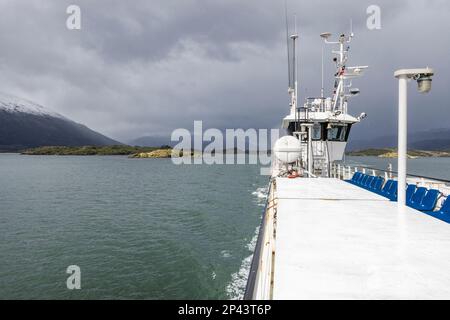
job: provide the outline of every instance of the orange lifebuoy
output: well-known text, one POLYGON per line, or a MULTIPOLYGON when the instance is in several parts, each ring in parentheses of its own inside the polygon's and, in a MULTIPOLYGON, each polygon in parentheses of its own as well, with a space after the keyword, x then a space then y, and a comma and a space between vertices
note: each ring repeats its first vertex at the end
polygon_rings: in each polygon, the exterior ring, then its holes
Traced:
POLYGON ((299 177, 299 175, 297 171, 295 171, 289 175, 288 178, 290 179, 294 179, 299 177))

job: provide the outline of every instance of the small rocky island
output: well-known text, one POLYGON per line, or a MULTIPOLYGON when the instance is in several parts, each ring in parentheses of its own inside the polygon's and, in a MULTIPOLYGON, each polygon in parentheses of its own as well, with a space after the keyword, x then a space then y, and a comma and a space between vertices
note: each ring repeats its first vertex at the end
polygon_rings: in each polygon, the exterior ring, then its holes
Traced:
POLYGON ((183 150, 165 149, 158 149, 148 152, 144 152, 133 154, 128 157, 133 158, 170 158, 177 157, 175 158, 182 157, 195 157, 200 155, 201 154, 195 151, 187 152, 188 153, 181 151, 183 150))
POLYGON ((22 151, 21 154, 26 155, 43 155, 66 156, 114 156, 119 155, 124 156, 137 157, 142 154, 152 154, 148 157, 159 158, 168 158, 172 151, 170 147, 166 146, 158 147, 143 147, 123 145, 113 145, 111 146, 49 146, 33 148, 22 151))
POLYGON ((186 152, 179 150, 173 150, 170 146, 152 147, 144 147, 121 145, 115 145, 113 146, 83 146, 79 147, 63 146, 50 146, 33 148, 22 151, 21 154, 26 155, 68 156, 127 156, 130 158, 142 159, 149 158, 157 158, 188 157, 197 157, 200 153, 196 151, 186 152))
POLYGON ((181 150, 170 149, 172 148, 168 149, 157 149, 150 152, 144 152, 131 155, 130 154, 130 158, 167 158, 192 157, 199 157, 203 154, 202 153, 197 151, 192 151, 188 152, 181 150))
POLYGON ((156 150, 144 152, 135 153, 130 155, 129 157, 132 158, 170 158, 173 156, 173 152, 175 154, 172 149, 156 149, 156 150))

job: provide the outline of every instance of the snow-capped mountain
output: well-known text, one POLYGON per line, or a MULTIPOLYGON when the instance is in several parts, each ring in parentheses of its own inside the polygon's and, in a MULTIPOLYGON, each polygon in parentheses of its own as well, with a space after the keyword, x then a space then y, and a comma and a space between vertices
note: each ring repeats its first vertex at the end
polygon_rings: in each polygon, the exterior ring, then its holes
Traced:
POLYGON ((115 145, 120 143, 92 130, 85 126, 70 120, 63 116, 55 112, 49 110, 35 103, 6 94, 0 93, 0 151, 17 151, 31 147, 46 146, 66 146, 103 145, 115 145))
POLYGON ((13 96, 5 94, 0 92, 0 111, 4 111, 12 113, 19 112, 42 116, 48 116, 53 117, 64 118, 63 116, 51 111, 46 109, 42 106, 30 101, 13 96))

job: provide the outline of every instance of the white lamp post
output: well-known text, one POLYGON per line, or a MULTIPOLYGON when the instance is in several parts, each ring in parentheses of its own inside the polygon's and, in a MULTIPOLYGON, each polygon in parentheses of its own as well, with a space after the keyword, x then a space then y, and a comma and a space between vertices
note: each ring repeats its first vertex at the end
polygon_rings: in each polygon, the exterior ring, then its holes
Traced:
POLYGON ((406 185, 407 163, 407 82, 411 79, 417 80, 418 86, 418 91, 421 93, 428 93, 431 89, 432 77, 434 74, 434 70, 429 68, 422 69, 403 69, 396 71, 394 75, 399 81, 399 102, 398 109, 399 107, 398 122, 398 206, 402 207, 406 206, 406 185))

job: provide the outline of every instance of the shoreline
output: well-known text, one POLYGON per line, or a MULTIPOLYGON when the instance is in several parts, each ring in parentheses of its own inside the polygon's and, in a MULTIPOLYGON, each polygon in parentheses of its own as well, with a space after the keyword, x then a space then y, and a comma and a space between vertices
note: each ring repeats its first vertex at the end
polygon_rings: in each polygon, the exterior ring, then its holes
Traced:
MULTIPOLYGON (((170 146, 152 147, 143 147, 119 145, 113 146, 84 146, 78 147, 56 146, 52 146, 32 148, 20 151, 10 151, 0 152, 0 154, 18 154, 30 156, 127 156, 134 159, 157 158, 172 158, 175 151, 175 157, 198 157, 203 155, 200 151, 192 150, 183 156, 183 151, 179 150, 173 150, 170 146)), ((396 149, 390 148, 370 148, 361 150, 346 152, 346 156, 361 157, 373 157, 393 159, 398 157, 396 149)), ((412 150, 408 150, 408 159, 427 158, 450 158, 450 151, 412 150)), ((254 152, 238 152, 234 151, 233 154, 249 154, 254 152)), ((229 154, 230 152, 219 152, 216 154, 229 154)))
MULTIPOLYGON (((346 152, 346 156, 365 157, 369 157, 369 156, 381 158, 387 158, 391 159, 398 158, 398 154, 396 149, 386 148, 381 149, 368 149, 360 150, 356 151, 346 152)), ((441 151, 419 150, 409 150, 407 155, 409 159, 426 158, 446 158, 450 157, 450 151, 441 151)))

